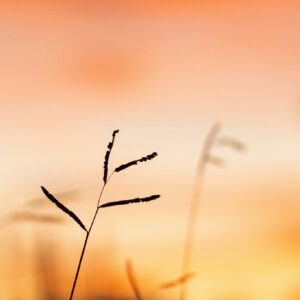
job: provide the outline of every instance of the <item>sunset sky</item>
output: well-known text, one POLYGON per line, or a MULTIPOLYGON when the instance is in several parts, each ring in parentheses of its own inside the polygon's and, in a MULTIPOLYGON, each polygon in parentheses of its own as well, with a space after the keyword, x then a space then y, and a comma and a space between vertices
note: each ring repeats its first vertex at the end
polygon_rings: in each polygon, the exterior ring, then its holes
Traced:
MULTIPOLYGON (((192 267, 197 275, 190 285, 190 300, 208 299, 299 300, 296 290, 300 280, 300 88, 300 1, 184 0, 122 1, 14 1, 0 1, 0 91, 1 127, 0 167, 1 181, 0 223, 4 223, 8 215, 26 209, 26 201, 42 197, 40 186, 44 185, 54 194, 76 190, 74 201, 65 203, 89 225, 102 183, 103 159, 113 129, 120 129, 111 158, 112 167, 157 151, 158 158, 115 175, 103 197, 103 202, 161 193, 161 199, 152 203, 105 210, 98 219, 89 248, 82 278, 93 273, 92 267, 98 251, 106 257, 113 253, 110 260, 100 259, 99 266, 105 263, 116 272, 110 274, 121 293, 131 294, 124 272, 124 260, 131 256, 139 272, 140 281, 146 293, 164 281, 179 275, 187 215, 199 153, 206 134, 215 121, 222 123, 222 135, 235 137, 247 144, 247 152, 240 154, 217 146, 213 152, 227 161, 222 168, 210 166, 206 175, 197 231, 197 244, 192 267)), ((25 299, 35 300, 32 264, 36 243, 41 239, 56 249, 66 266, 68 282, 64 287, 68 291, 84 237, 76 225, 50 204, 38 210, 64 218, 64 225, 51 225, 22 223, 1 227, 0 272, 0 298, 10 300, 17 284, 25 299), (19 272, 15 268, 17 257, 24 257, 19 272)), ((176 299, 178 290, 161 294, 164 299, 176 299)), ((93 288, 112 290, 112 286, 103 283, 93 288)), ((77 291, 84 294, 84 283, 77 291)))

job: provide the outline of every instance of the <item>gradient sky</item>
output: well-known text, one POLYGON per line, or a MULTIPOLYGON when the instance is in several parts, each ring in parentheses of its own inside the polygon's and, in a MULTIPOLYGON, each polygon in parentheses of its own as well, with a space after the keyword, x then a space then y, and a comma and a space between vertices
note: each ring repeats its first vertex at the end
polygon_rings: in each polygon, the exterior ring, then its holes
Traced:
MULTIPOLYGON (((121 129, 111 160, 113 166, 155 151, 160 154, 156 160, 117 176, 105 196, 105 201, 158 193, 163 194, 160 201, 152 205, 104 212, 97 231, 106 244, 113 243, 118 250, 119 268, 124 257, 135 256, 143 274, 154 274, 163 280, 179 271, 186 214, 199 152, 206 133, 214 121, 222 122, 224 134, 238 137, 248 145, 248 151, 242 155, 216 149, 226 160, 226 167, 219 169, 211 166, 207 175, 198 233, 199 241, 195 265, 198 276, 193 285, 191 300, 198 300, 199 295, 209 295, 249 293, 256 299, 284 299, 285 291, 298 284, 300 259, 298 254, 300 246, 299 196, 300 154, 299 132, 300 120, 300 5, 299 1, 165 1, 30 1, 22 3, 15 1, 0 1, 0 98, 1 120, 0 133, 1 217, 21 208, 25 201, 41 196, 39 185, 46 185, 53 193, 76 189, 80 190, 79 201, 69 204, 87 222, 90 218, 101 182, 103 158, 112 130, 121 129), (238 281, 240 289, 235 290, 238 281)), ((81 242, 80 233, 75 233, 70 221, 59 234, 62 244, 66 235, 78 248, 64 247, 63 251, 70 251, 76 262, 81 242)), ((56 229, 42 227, 37 232, 55 234, 56 229)), ((14 228, 4 232, 4 236, 14 236, 18 230, 14 228)), ((8 250, 1 250, 0 260, 7 261, 8 250)), ((24 235, 30 239, 31 226, 24 235)))

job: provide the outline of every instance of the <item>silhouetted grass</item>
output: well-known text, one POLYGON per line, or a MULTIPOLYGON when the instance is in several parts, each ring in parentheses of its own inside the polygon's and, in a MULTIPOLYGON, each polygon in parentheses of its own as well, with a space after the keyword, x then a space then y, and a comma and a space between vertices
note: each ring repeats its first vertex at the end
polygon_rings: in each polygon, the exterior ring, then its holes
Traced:
MULTIPOLYGON (((57 192, 56 197, 62 199, 63 197, 64 201, 62 202, 66 203, 64 202, 74 201, 74 200, 78 194, 78 190, 69 190, 69 191, 58 193, 57 192)), ((44 197, 39 197, 41 198, 37 198, 29 200, 24 203, 26 207, 43 207, 51 204, 48 203, 50 202, 45 202, 44 197)))
POLYGON ((118 166, 118 171, 114 170, 110 175, 108 175, 109 169, 109 161, 110 157, 114 144, 116 135, 120 130, 115 130, 112 134, 112 140, 108 143, 107 149, 104 160, 104 169, 103 180, 104 182, 98 198, 96 209, 90 225, 87 230, 86 227, 75 213, 70 210, 65 206, 54 196, 48 192, 46 188, 42 187, 42 190, 46 197, 65 213, 73 219, 86 233, 85 239, 81 253, 74 280, 69 300, 72 300, 76 286, 78 277, 89 238, 91 232, 96 218, 100 208, 112 206, 125 205, 133 203, 137 203, 151 201, 156 199, 160 197, 159 195, 153 195, 148 197, 142 198, 136 198, 129 200, 124 200, 112 202, 107 203, 103 205, 100 205, 101 198, 103 194, 105 188, 114 173, 125 169, 132 165, 136 164, 139 162, 144 162, 150 160, 158 154, 155 152, 150 155, 143 157, 140 159, 123 164, 119 168, 118 166))
POLYGON ((87 231, 86 227, 84 225, 80 219, 78 218, 76 214, 67 208, 61 203, 51 194, 47 191, 47 189, 42 186, 41 188, 46 197, 52 202, 59 208, 71 217, 83 230, 87 231))
MULTIPOLYGON (((44 196, 40 198, 37 198, 29 200, 23 203, 24 204, 20 207, 20 211, 16 211, 8 214, 4 217, 0 224, 0 229, 6 228, 9 225, 20 223, 28 223, 28 222, 54 225, 63 223, 65 220, 61 217, 55 215, 49 214, 44 208, 48 205, 45 205, 51 202, 45 202, 44 196), (34 208, 34 211, 28 211, 29 207, 30 209, 34 208), (43 210, 36 210, 41 209, 43 210)), ((59 193, 59 196, 63 198, 64 202, 69 201, 73 201, 75 196, 77 195, 77 191, 73 190, 65 192, 59 193)))
POLYGON ((158 153, 154 152, 151 154, 146 156, 141 158, 141 159, 131 161, 125 164, 120 165, 120 166, 115 169, 115 172, 119 172, 124 170, 125 169, 134 165, 136 165, 140 162, 145 162, 154 158, 158 155, 156 154, 158 153))
POLYGON ((104 164, 104 169, 103 180, 105 184, 107 181, 108 171, 108 167, 110 155, 113 147, 116 134, 120 131, 118 130, 114 130, 112 136, 112 140, 108 145, 107 147, 108 149, 105 155, 104 164))
POLYGON ((161 196, 159 195, 150 195, 152 196, 141 198, 137 198, 126 200, 122 200, 113 202, 109 202, 104 204, 100 206, 100 208, 111 207, 111 206, 124 205, 130 204, 143 202, 147 202, 155 200, 159 198, 161 196))

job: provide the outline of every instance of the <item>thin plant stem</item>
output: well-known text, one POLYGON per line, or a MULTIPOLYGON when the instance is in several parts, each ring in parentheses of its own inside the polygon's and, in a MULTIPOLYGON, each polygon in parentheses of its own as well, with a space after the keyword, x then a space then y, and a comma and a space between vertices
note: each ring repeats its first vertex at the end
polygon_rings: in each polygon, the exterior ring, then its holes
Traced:
POLYGON ((85 241, 84 242, 80 257, 76 273, 73 283, 70 298, 68 299, 72 300, 73 298, 74 292, 76 287, 77 281, 82 263, 85 252, 89 237, 91 232, 100 207, 99 206, 104 190, 109 181, 114 173, 113 171, 111 174, 105 183, 104 183, 99 195, 97 203, 97 206, 92 220, 89 228, 86 233, 85 241))
POLYGON ((83 258, 85 251, 89 236, 89 233, 87 232, 86 236, 82 250, 79 262, 76 273, 73 284, 71 294, 69 300, 73 299, 73 296, 75 289, 77 281, 81 266, 83 258))
POLYGON ((136 298, 136 300, 143 300, 143 298, 137 281, 135 275, 133 268, 132 262, 129 260, 127 260, 126 263, 126 269, 129 282, 136 298))
MULTIPOLYGON (((206 172, 207 160, 209 156, 215 140, 220 129, 219 124, 214 124, 213 126, 207 135, 203 145, 199 160, 195 178, 194 187, 193 193, 189 210, 188 224, 187 224, 185 240, 183 256, 182 262, 182 266, 181 275, 183 276, 190 271, 190 267, 194 249, 196 228, 197 226, 198 210, 203 190, 203 186, 206 172)), ((180 287, 180 293, 179 300, 186 300, 188 293, 188 288, 187 283, 183 283, 180 287)))
POLYGON ((120 131, 115 129, 112 134, 112 140, 108 143, 104 161, 103 185, 100 192, 98 199, 96 208, 92 219, 90 225, 88 229, 74 212, 70 210, 53 195, 43 186, 40 186, 44 194, 49 200, 70 217, 86 232, 86 236, 83 245, 75 276, 73 283, 71 292, 69 300, 72 300, 74 295, 81 267, 86 249, 90 235, 100 208, 115 206, 120 205, 125 205, 134 203, 147 202, 152 201, 158 199, 161 195, 153 195, 146 197, 142 197, 125 200, 110 202, 104 204, 100 206, 100 202, 105 188, 111 178, 115 172, 120 172, 130 167, 139 163, 148 161, 152 159, 157 156, 156 152, 133 161, 123 164, 118 167, 108 176, 108 168, 109 160, 114 143, 116 134, 120 131))

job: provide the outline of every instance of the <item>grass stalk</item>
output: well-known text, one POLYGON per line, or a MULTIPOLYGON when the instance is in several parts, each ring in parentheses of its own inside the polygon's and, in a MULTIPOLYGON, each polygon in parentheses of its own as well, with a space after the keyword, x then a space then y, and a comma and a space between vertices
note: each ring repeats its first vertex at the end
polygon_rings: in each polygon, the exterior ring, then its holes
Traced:
POLYGON ((80 257, 76 272, 72 287, 71 293, 69 299, 72 300, 75 290, 80 270, 85 252, 88 242, 90 234, 94 225, 94 223, 98 214, 99 209, 100 209, 99 205, 101 201, 101 198, 103 194, 105 188, 111 178, 114 173, 113 171, 112 173, 104 183, 99 196, 98 199, 97 206, 92 220, 89 228, 86 233, 85 241, 84 242, 80 257))
POLYGON ((86 227, 80 219, 74 212, 69 209, 54 196, 50 193, 48 191, 45 187, 41 187, 44 194, 48 199, 60 209, 77 223, 86 234, 77 268, 73 283, 71 292, 69 300, 72 300, 74 295, 80 271, 84 256, 86 250, 90 235, 100 208, 104 208, 108 207, 124 205, 135 203, 147 202, 152 201, 158 199, 161 195, 153 195, 145 197, 126 200, 109 202, 104 204, 100 206, 101 199, 106 186, 115 172, 120 172, 130 167, 139 163, 148 161, 152 159, 157 156, 156 151, 149 155, 145 156, 140 159, 132 161, 128 163, 123 164, 118 167, 108 176, 109 170, 109 160, 114 144, 116 135, 120 130, 115 130, 112 135, 112 139, 107 146, 107 150, 105 155, 104 164, 103 184, 99 195, 95 212, 88 229, 86 227))
MULTIPOLYGON (((198 210, 201 199, 203 188, 204 181, 206 172, 207 160, 210 155, 214 142, 219 132, 220 128, 219 124, 214 124, 206 136, 200 156, 198 164, 196 171, 193 194, 192 197, 189 210, 187 227, 186 232, 184 248, 182 263, 181 274, 182 276, 190 272, 190 267, 193 254, 195 239, 196 228, 197 226, 198 210)), ((182 283, 180 286, 180 293, 179 300, 187 300, 188 288, 187 282, 182 283)))
MULTIPOLYGON (((190 273, 190 267, 193 255, 194 248, 199 206, 201 200, 206 173, 207 165, 212 164, 219 167, 224 165, 224 161, 223 159, 213 155, 212 150, 217 144, 221 146, 226 146, 232 149, 233 151, 243 153, 246 149, 246 145, 238 139, 230 137, 219 137, 220 129, 221 129, 219 124, 215 123, 210 130, 207 135, 204 142, 196 171, 193 193, 190 205, 187 224, 184 248, 182 263, 181 276, 183 276, 190 273)), ((188 289, 187 282, 184 282, 181 286, 179 300, 187 300, 188 289)))

